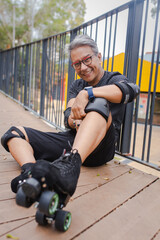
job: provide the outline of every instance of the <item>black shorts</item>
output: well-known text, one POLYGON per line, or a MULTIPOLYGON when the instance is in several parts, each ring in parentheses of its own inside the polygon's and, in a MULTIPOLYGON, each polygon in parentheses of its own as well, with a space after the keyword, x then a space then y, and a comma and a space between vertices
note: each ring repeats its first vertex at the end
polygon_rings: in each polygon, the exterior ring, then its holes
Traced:
MULTIPOLYGON (((68 151, 70 151, 73 144, 76 132, 71 130, 70 131, 62 132, 54 133, 56 132, 43 132, 35 129, 24 127, 25 130, 28 136, 30 145, 32 146, 34 152, 34 156, 36 160, 40 159, 44 159, 49 161, 53 161, 60 157, 62 155, 64 148, 68 151)), ((93 167, 102 165, 109 161, 113 159, 115 151, 115 134, 113 125, 111 124, 110 128, 108 129, 107 133, 96 149, 90 154, 84 162, 83 165, 93 167)))

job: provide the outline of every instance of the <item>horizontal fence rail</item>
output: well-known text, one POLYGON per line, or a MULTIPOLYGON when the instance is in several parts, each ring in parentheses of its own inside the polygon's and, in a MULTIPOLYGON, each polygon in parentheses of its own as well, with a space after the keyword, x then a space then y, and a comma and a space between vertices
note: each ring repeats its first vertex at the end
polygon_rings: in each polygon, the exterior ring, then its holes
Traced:
MULTIPOLYGON (((153 20, 153 34, 150 34, 148 27, 149 9, 151 5, 151 0, 133 0, 98 17, 74 29, 37 41, 0 52, 0 90, 8 96, 12 98, 29 110, 41 117, 59 129, 64 130, 63 117, 63 113, 66 108, 68 96, 68 90, 71 84, 77 77, 74 70, 71 66, 71 62, 67 50, 67 46, 77 34, 87 34, 94 39, 97 43, 102 56, 102 67, 107 71, 118 71, 127 76, 130 82, 136 83, 140 86, 141 94, 134 102, 127 105, 118 148, 117 153, 124 154, 133 160, 154 166, 156 160, 154 156, 152 158, 152 150, 155 147, 152 145, 153 135, 154 126, 159 132, 160 124, 159 115, 157 115, 157 122, 154 121, 155 109, 157 106, 157 102, 160 98, 160 59, 159 53, 160 47, 160 20, 159 14, 160 4, 158 0, 157 12, 153 20), (145 53, 146 43, 150 37, 152 48, 150 55, 150 62, 145 60, 145 53), (142 115, 142 99, 146 99, 145 110, 142 115)), ((160 112, 160 107, 156 113, 160 112)), ((158 164, 154 167, 159 168, 158 164)))

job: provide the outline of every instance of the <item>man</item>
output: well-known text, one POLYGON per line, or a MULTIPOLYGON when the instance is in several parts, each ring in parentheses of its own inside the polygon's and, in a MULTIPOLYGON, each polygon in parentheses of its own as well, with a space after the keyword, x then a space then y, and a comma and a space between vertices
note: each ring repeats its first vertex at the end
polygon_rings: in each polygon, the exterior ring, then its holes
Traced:
POLYGON ((86 35, 79 35, 69 44, 69 51, 72 65, 76 72, 81 78, 73 82, 70 89, 68 105, 64 113, 65 125, 68 131, 56 133, 46 133, 38 131, 34 129, 23 127, 12 127, 3 135, 1 141, 6 150, 10 152, 16 161, 20 164, 22 171, 20 175, 12 180, 11 185, 12 191, 16 193, 18 184, 30 175, 30 174, 41 182, 45 178, 47 185, 51 187, 53 185, 62 191, 72 196, 75 191, 80 172, 81 165, 88 166, 100 166, 113 159, 115 150, 115 143, 119 134, 120 126, 123 120, 124 104, 132 101, 139 93, 139 89, 136 85, 128 83, 126 77, 117 72, 105 72, 101 66, 101 55, 98 51, 95 41, 90 38, 86 35), (65 148, 68 153, 61 154, 65 148))

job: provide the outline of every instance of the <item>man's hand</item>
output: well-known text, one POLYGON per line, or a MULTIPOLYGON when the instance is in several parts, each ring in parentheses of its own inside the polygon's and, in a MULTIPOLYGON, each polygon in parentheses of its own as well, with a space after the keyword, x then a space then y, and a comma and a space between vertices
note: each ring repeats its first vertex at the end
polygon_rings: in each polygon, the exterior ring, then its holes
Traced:
POLYGON ((88 102, 88 94, 86 90, 81 90, 83 91, 80 91, 76 98, 75 99, 75 100, 72 106, 71 113, 71 118, 76 120, 80 119, 79 120, 83 119, 86 115, 86 114, 84 110, 88 102))

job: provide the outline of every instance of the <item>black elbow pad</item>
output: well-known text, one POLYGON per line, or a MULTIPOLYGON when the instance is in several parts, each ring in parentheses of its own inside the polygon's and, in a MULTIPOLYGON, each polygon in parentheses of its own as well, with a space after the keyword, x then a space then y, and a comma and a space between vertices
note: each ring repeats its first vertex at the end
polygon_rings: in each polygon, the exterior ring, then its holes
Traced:
POLYGON ((119 87, 122 92, 122 98, 121 103, 127 104, 125 103, 131 102, 139 95, 140 91, 140 89, 138 85, 132 83, 118 82, 117 83, 113 83, 118 87, 119 87))

